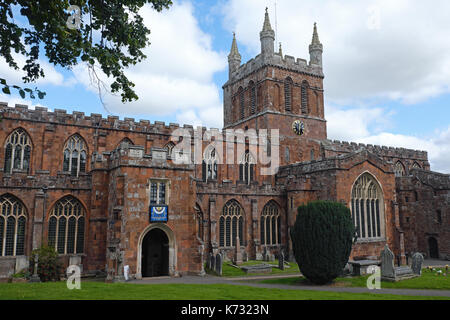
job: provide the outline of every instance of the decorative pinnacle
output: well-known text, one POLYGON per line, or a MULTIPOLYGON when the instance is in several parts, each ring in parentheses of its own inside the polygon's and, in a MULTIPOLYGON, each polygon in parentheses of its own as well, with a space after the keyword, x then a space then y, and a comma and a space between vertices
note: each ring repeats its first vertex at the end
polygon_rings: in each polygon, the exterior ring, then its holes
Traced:
POLYGON ((279 53, 282 57, 283 56, 282 53, 282 45, 280 41, 279 44, 279 53))
POLYGON ((236 39, 235 32, 233 32, 233 38, 231 50, 229 56, 230 57, 236 57, 240 59, 241 59, 241 55, 240 55, 238 50, 237 43, 236 39))
POLYGON ((317 29, 317 25, 315 21, 314 26, 314 28, 312 41, 312 45, 321 45, 318 34, 317 29))
POLYGON ((263 32, 268 31, 273 31, 272 27, 271 26, 268 12, 268 8, 266 6, 265 13, 265 17, 264 21, 263 30, 262 30, 263 32))

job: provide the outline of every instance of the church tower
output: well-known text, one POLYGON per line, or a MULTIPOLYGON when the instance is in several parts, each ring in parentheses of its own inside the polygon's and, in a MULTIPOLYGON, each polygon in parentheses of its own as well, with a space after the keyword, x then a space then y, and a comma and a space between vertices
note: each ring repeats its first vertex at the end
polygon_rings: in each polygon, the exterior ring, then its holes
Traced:
POLYGON ((320 43, 316 23, 314 25, 312 42, 309 47, 310 61, 283 54, 281 49, 275 53, 275 34, 270 22, 269 12, 266 8, 262 29, 260 33, 261 53, 241 66, 241 57, 238 51, 236 37, 233 36, 231 50, 228 57, 229 65, 229 80, 223 85, 224 95, 224 128, 243 129, 279 129, 281 143, 280 150, 284 155, 284 164, 317 158, 319 152, 319 141, 326 138, 326 122, 324 116, 324 101, 322 59, 323 47, 320 43), (294 153, 287 149, 294 149, 294 153))

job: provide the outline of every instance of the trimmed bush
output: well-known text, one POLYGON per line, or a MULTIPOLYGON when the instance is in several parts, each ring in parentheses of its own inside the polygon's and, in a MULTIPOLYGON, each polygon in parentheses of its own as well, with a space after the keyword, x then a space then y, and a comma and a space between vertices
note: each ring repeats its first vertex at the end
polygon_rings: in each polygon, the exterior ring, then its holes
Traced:
POLYGON ((299 207, 296 221, 290 233, 292 241, 295 258, 303 275, 312 282, 318 284, 325 284, 330 282, 341 274, 343 269, 348 261, 351 252, 355 231, 351 217, 351 213, 349 209, 340 203, 328 201, 315 201, 299 207))
POLYGON ((47 246, 43 246, 39 248, 34 250, 33 249, 30 259, 30 274, 34 274, 35 257, 38 253, 38 268, 37 272, 42 282, 53 281, 59 281, 64 273, 63 267, 61 263, 58 258, 58 254, 55 249, 55 248, 47 246))

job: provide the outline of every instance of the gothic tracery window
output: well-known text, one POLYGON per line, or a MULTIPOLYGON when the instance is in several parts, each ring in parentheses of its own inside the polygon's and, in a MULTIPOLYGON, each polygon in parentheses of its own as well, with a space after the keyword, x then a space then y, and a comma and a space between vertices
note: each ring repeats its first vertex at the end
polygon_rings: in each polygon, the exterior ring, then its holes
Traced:
POLYGON ((405 169, 403 164, 399 161, 397 161, 397 163, 395 165, 394 172, 396 177, 400 177, 405 176, 405 169))
POLYGON ((289 77, 287 78, 286 79, 284 84, 285 102, 285 111, 292 111, 292 96, 293 82, 291 78, 289 77))
POLYGON ((239 236, 239 242, 242 247, 243 243, 243 210, 239 203, 235 200, 230 200, 224 205, 222 214, 219 220, 219 247, 234 247, 236 244, 236 237, 239 236))
POLYGON ((48 231, 48 245, 55 248, 59 254, 79 254, 84 252, 85 214, 83 207, 79 201, 73 197, 67 196, 57 202, 50 213, 48 231))
POLYGON ((421 169, 421 166, 416 162, 414 162, 412 166, 413 169, 421 169))
POLYGON ((164 149, 167 153, 167 157, 170 158, 172 157, 172 153, 173 149, 175 146, 175 144, 174 143, 170 141, 170 142, 165 145, 164 149))
POLYGON ((26 210, 22 203, 15 197, 8 195, 4 195, 0 197, 0 256, 16 256, 25 254, 25 232, 27 216, 26 210))
POLYGON ((273 201, 269 201, 264 207, 261 215, 260 222, 260 235, 261 245, 274 245, 281 244, 281 222, 279 206, 273 201))
POLYGON ((13 170, 22 170, 28 173, 30 168, 31 148, 32 150, 31 140, 27 133, 21 128, 14 130, 7 139, 5 145, 5 159, 4 172, 12 174, 13 170))
POLYGON ((381 188, 373 176, 368 173, 363 173, 355 183, 352 190, 351 209, 353 222, 357 230, 358 238, 363 239, 380 238, 384 237, 384 205, 381 188))
POLYGON ((203 161, 202 162, 202 177, 204 182, 205 182, 218 179, 217 178, 218 164, 218 157, 215 149, 213 148, 209 148, 211 149, 206 150, 203 161))
POLYGON ((256 162, 254 157, 250 154, 249 150, 246 150, 246 151, 241 159, 239 166, 239 179, 240 181, 244 181, 246 184, 250 184, 254 179, 255 164, 256 162))
POLYGON ((123 138, 125 139, 122 139, 118 145, 117 144, 116 150, 121 149, 125 149, 129 147, 130 146, 134 145, 132 141, 128 138, 123 138))
POLYGON ((81 136, 77 135, 72 135, 66 143, 64 149, 63 172, 70 172, 74 176, 78 176, 80 172, 86 172, 87 152, 85 140, 81 136))

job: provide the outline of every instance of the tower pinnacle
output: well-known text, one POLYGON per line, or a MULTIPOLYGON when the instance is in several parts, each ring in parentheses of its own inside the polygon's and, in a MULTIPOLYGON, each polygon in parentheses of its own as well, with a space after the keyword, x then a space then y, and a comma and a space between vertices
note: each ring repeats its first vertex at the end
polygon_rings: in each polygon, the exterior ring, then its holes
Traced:
POLYGON ((272 57, 274 53, 275 32, 274 31, 271 26, 269 16, 268 9, 266 6, 264 22, 262 31, 260 33, 261 49, 261 53, 264 59, 265 58, 272 57))
POLYGON ((238 48, 235 34, 233 31, 233 38, 230 53, 228 56, 229 68, 229 76, 231 79, 231 74, 238 69, 241 63, 241 56, 238 50, 238 48))
POLYGON ((323 46, 320 42, 317 29, 317 25, 318 24, 314 23, 312 42, 309 47, 310 57, 310 65, 316 65, 320 67, 322 67, 322 62, 323 46))

